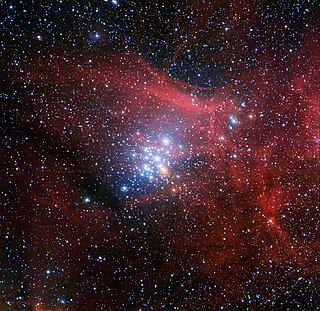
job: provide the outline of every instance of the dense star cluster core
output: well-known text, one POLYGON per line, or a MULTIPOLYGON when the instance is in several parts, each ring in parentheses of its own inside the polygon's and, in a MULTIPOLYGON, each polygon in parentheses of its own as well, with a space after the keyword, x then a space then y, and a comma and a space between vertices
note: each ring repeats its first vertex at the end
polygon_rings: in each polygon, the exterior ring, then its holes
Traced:
POLYGON ((0 310, 74 310, 182 310, 320 310, 320 190, 320 130, 319 126, 320 86, 319 4, 316 0, 278 1, 188 1, 12 1, 2 1, 2 64, 5 69, 1 108, 0 183, 0 310))

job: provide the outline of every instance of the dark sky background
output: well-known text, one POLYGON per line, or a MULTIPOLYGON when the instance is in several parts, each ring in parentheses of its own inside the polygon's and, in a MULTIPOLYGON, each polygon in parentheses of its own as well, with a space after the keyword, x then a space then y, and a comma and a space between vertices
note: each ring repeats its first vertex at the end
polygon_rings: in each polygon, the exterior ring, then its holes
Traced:
POLYGON ((320 222, 319 107, 320 103, 319 8, 318 1, 147 1, 5 1, 1 3, 1 64, 4 69, 0 126, 0 310, 72 311, 83 310, 182 310, 320 310, 320 284, 319 275, 320 247, 319 230, 320 222))

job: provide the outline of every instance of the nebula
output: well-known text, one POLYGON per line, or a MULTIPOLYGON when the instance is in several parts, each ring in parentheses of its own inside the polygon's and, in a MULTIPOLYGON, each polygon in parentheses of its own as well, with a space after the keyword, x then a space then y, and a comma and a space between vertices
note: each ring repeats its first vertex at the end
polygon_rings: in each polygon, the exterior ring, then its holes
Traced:
MULTIPOLYGON (((247 68, 239 61, 230 77, 222 83, 194 84, 170 73, 169 67, 183 58, 183 52, 197 41, 202 32, 211 31, 211 17, 223 10, 220 5, 203 6, 199 4, 193 7, 196 22, 185 28, 188 40, 172 40, 172 52, 162 68, 144 55, 131 48, 84 54, 56 51, 43 55, 30 54, 10 69, 6 77, 7 97, 2 109, 1 187, 1 214, 2 270, 0 306, 7 310, 234 310, 249 308, 253 310, 298 310, 300 305, 305 310, 316 310, 319 305, 319 156, 319 112, 320 84, 319 33, 312 29, 306 30, 297 48, 284 54, 282 61, 271 53, 257 53, 255 63, 247 68)), ((258 9, 249 3, 254 14, 234 5, 222 13, 233 17, 232 22, 221 26, 230 37, 242 41, 258 19, 258 9)), ((227 49, 210 55, 217 60, 228 63, 235 54, 227 49)), ((100 35, 90 33, 90 44, 99 44, 100 35)), ((239 57, 246 55, 249 44, 239 51, 239 57)), ((42 35, 41 44, 47 39, 42 35)))

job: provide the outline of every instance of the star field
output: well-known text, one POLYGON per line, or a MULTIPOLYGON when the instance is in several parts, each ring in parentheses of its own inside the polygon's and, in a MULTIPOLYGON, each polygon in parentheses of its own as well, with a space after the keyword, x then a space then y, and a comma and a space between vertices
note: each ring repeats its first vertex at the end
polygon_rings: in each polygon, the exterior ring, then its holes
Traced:
POLYGON ((1 56, 4 69, 1 113, 0 220, 0 310, 129 310, 320 310, 320 241, 319 237, 320 215, 320 147, 319 109, 320 103, 319 3, 315 1, 148 1, 103 0, 99 1, 4 1, 1 5, 2 25, 1 56))

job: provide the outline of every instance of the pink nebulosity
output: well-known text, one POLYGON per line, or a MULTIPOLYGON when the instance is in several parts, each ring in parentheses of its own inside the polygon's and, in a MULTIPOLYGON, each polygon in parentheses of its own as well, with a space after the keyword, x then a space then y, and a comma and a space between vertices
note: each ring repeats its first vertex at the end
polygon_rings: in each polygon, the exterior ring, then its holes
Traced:
MULTIPOLYGON (((77 61, 57 56, 47 61, 35 60, 29 74, 14 82, 26 81, 35 84, 45 81, 47 86, 36 91, 37 102, 32 102, 27 94, 24 99, 29 105, 15 116, 27 127, 52 134, 48 139, 57 148, 38 147, 36 136, 22 148, 22 154, 31 168, 12 168, 12 174, 22 189, 28 189, 28 197, 23 199, 24 209, 17 211, 23 219, 32 206, 41 207, 39 215, 33 217, 36 229, 25 238, 38 249, 39 258, 35 265, 35 274, 39 273, 49 243, 52 250, 61 248, 58 236, 68 237, 64 249, 55 260, 62 265, 69 260, 67 254, 84 253, 93 240, 100 241, 102 236, 110 238, 109 247, 125 247, 120 224, 116 224, 118 212, 99 202, 94 203, 84 212, 81 206, 83 175, 89 174, 101 178, 122 168, 126 176, 133 175, 134 168, 143 165, 141 158, 128 160, 133 152, 142 153, 146 147, 170 152, 170 161, 174 166, 167 165, 159 178, 165 186, 152 192, 133 193, 130 198, 121 202, 121 207, 158 216, 158 204, 166 210, 177 210, 175 221, 177 230, 169 230, 167 220, 160 220, 157 229, 171 241, 174 251, 183 262, 194 261, 202 273, 217 276, 223 286, 228 286, 231 296, 238 297, 241 293, 240 285, 247 271, 271 259, 278 263, 293 262, 310 273, 318 272, 319 239, 304 241, 299 217, 307 208, 310 216, 308 226, 316 231, 314 200, 302 199, 299 193, 314 189, 320 184, 314 174, 319 168, 319 76, 319 54, 307 36, 302 49, 308 50, 308 56, 302 60, 299 54, 293 56, 295 65, 290 74, 291 80, 280 85, 273 80, 277 73, 276 67, 271 66, 272 60, 264 60, 264 65, 243 73, 236 80, 224 86, 212 88, 213 95, 205 96, 206 88, 200 88, 172 78, 133 53, 117 54, 104 58, 77 61), (250 92, 245 108, 238 104, 243 100, 238 95, 243 88, 250 92), (60 159, 60 145, 76 151, 72 156, 69 150, 65 160, 60 159), (173 142, 167 147, 162 146, 161 139, 169 132, 173 142), (29 173, 33 174, 38 186, 29 188, 27 182, 29 173), (58 89, 59 93, 54 98, 45 90, 50 87, 58 89), (49 158, 43 170, 39 169, 43 153, 49 158), (237 116, 233 129, 227 128, 231 116, 237 116), (50 230, 49 222, 61 222, 55 231, 50 230), (84 155, 85 160, 77 163, 78 154, 84 155), (99 233, 96 226, 108 223, 99 233), (87 239, 81 238, 88 230, 87 239), (38 241, 42 235, 46 242, 38 241), (294 219, 287 214, 295 215, 294 219), (47 218, 47 210, 51 216, 47 218)), ((180 270, 174 263, 167 261, 164 268, 180 270)), ((27 249, 26 259, 33 260, 33 250, 27 249)), ((32 295, 37 296, 41 286, 35 285, 32 295)), ((66 268, 71 275, 77 274, 71 266, 66 268)), ((224 300, 220 294, 216 294, 218 304, 224 300)), ((177 56, 182 47, 177 46, 177 56)))

